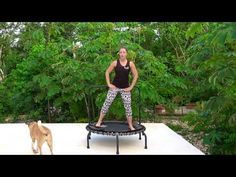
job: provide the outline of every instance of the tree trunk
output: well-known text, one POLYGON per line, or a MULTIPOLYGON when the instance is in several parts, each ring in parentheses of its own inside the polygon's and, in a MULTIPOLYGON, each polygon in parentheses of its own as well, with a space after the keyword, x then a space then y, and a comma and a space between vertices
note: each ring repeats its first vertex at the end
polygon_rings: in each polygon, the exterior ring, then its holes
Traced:
POLYGON ((87 94, 83 94, 85 95, 85 103, 88 117, 90 118, 90 114, 88 102, 86 95, 87 94))
POLYGON ((51 122, 50 109, 50 103, 48 99, 48 120, 50 124, 51 122))
POLYGON ((1 57, 2 59, 2 53, 3 45, 1 45, 0 50, 0 59, 2 63, 1 57))
POLYGON ((182 48, 177 39, 176 37, 175 39, 179 47, 183 57, 186 62, 186 60, 185 53, 184 53, 182 48))
POLYGON ((173 47, 176 53, 177 58, 179 58, 178 50, 177 49, 174 45, 171 40, 166 37, 165 38, 169 43, 170 41, 171 46, 173 47))
POLYGON ((3 70, 4 62, 2 58, 2 55, 3 45, 1 45, 0 50, 0 59, 1 63, 0 70, 0 81, 4 79, 4 74, 3 70))

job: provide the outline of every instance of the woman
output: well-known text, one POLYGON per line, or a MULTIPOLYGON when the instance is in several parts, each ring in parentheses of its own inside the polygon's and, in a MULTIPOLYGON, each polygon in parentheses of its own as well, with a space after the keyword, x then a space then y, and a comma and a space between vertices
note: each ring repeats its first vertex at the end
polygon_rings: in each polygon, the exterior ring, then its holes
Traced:
POLYGON ((132 61, 128 61, 126 57, 127 57, 128 50, 126 48, 122 47, 119 51, 119 59, 115 61, 112 62, 106 71, 105 75, 106 77, 106 81, 109 88, 106 99, 103 105, 101 110, 99 119, 95 126, 97 127, 101 127, 101 124, 104 117, 108 111, 108 110, 115 98, 118 92, 121 94, 122 99, 126 113, 127 120, 128 124, 130 130, 135 130, 132 123, 132 119, 131 98, 131 91, 135 85, 138 78, 138 73, 136 69, 135 65, 132 61), (115 71, 115 75, 114 79, 112 83, 110 81, 110 74, 114 69, 115 71), (133 75, 133 79, 131 85, 129 83, 129 75, 130 71, 131 71, 133 75))

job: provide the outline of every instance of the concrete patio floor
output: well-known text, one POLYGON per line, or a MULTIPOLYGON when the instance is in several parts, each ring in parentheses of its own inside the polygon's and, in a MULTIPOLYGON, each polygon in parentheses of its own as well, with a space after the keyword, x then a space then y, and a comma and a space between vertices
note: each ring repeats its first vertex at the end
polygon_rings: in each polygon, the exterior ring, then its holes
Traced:
MULTIPOLYGON (((147 143, 147 149, 144 149, 144 135, 140 141, 138 134, 129 136, 119 136, 119 147, 120 155, 204 155, 204 153, 202 152, 187 141, 184 138, 173 131, 163 123, 142 123, 146 127, 147 143)), ((116 155, 116 140, 115 136, 110 136, 94 134, 91 134, 90 149, 87 149, 87 136, 86 123, 63 123, 49 124, 41 123, 51 129, 53 137, 54 155, 116 155)), ((28 126, 23 123, 15 123, 13 124, 0 124, 0 155, 29 155, 33 154, 31 150, 31 141, 28 126)), ((49 149, 45 142, 43 146, 43 154, 50 154, 49 149)))

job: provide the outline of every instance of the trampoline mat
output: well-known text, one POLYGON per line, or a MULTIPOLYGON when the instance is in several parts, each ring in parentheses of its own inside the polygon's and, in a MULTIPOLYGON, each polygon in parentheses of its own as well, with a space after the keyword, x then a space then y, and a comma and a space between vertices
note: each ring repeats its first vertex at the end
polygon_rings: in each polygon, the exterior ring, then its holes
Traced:
POLYGON ((95 133, 110 134, 114 135, 119 134, 119 135, 134 134, 145 131, 145 127, 144 126, 137 123, 133 123, 135 130, 130 130, 127 122, 117 121, 105 121, 102 123, 102 127, 95 127, 96 123, 91 123, 88 125, 87 125, 86 129, 95 133))

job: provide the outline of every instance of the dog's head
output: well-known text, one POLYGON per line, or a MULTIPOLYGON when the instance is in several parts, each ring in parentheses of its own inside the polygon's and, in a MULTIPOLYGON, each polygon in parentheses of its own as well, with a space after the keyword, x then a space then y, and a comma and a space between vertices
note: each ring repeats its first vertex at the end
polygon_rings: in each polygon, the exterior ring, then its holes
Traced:
POLYGON ((35 121, 30 119, 26 121, 25 120, 25 124, 29 126, 33 124, 34 122, 35 124, 35 121))

